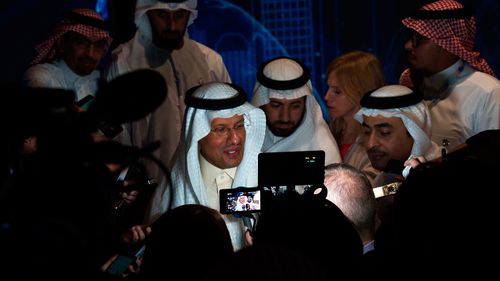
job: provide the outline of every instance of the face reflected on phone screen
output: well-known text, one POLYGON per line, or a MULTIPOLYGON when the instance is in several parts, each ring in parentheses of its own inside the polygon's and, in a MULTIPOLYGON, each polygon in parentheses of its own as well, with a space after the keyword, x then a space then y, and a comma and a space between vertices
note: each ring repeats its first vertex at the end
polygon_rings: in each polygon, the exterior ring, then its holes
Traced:
POLYGON ((260 190, 256 189, 250 189, 248 190, 237 190, 239 191, 228 189, 230 190, 221 191, 221 213, 228 214, 242 212, 256 212, 261 210, 260 190))

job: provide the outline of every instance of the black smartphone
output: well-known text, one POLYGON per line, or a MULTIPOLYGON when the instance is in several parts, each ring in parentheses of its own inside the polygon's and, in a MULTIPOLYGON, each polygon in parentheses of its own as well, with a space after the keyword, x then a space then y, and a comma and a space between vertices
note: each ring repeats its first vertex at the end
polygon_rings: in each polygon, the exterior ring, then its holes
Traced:
POLYGON ((89 107, 92 102, 95 99, 94 96, 90 95, 88 95, 78 101, 76 103, 77 106, 86 110, 88 110, 89 107))
POLYGON ((146 171, 141 167, 135 164, 132 164, 121 171, 117 178, 118 188, 120 192, 129 192, 134 190, 138 191, 151 188, 155 188, 158 184, 156 180, 152 178, 146 178, 146 171), (123 181, 128 181, 129 185, 125 186, 123 185, 123 181))
POLYGON ((158 184, 156 180, 154 179, 147 179, 142 181, 141 181, 125 186, 121 186, 119 187, 119 191, 124 192, 129 192, 135 190, 139 191, 151 188, 155 188, 158 184))
POLYGON ((219 191, 220 199, 220 212, 223 214, 227 214, 250 213, 257 212, 261 211, 261 189, 257 187, 238 187, 240 188, 228 189, 223 189, 219 191))
POLYGON ((306 192, 316 186, 322 185, 324 180, 325 156, 325 152, 321 150, 316 151, 305 151, 283 152, 272 152, 260 153, 258 156, 258 186, 265 192, 269 192, 275 195, 279 195, 290 192, 296 193, 300 194, 306 192))
POLYGON ((142 244, 134 251, 130 253, 126 254, 120 254, 111 264, 107 269, 106 272, 109 274, 116 276, 120 276, 125 273, 127 272, 129 266, 133 264, 135 260, 139 258, 143 255, 145 248, 145 244, 142 244))

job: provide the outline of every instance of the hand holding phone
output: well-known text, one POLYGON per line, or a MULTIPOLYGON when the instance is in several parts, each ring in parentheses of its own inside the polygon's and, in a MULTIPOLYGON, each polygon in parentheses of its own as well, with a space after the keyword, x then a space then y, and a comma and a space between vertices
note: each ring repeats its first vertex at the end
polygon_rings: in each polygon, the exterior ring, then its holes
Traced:
POLYGON ((129 253, 123 254, 118 255, 107 268, 106 271, 109 274, 116 276, 122 276, 122 275, 127 273, 129 266, 133 264, 138 258, 142 257, 143 254, 145 249, 145 245, 143 242, 138 248, 133 251, 129 253))

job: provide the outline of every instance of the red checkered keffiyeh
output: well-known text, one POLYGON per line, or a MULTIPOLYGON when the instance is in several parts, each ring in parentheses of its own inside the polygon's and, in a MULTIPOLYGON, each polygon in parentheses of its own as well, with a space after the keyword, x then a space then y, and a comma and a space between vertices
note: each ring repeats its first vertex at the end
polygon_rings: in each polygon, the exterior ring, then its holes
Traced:
POLYGON ((414 15, 402 20, 402 23, 407 27, 430 39, 434 43, 446 50, 456 55, 478 70, 494 76, 495 75, 488 63, 481 57, 479 52, 474 51, 474 43, 476 27, 476 23, 472 14, 467 15, 467 12, 462 4, 452 0, 441 0, 424 6, 414 15), (431 11, 440 11, 435 13, 431 11))
POLYGON ((108 49, 111 43, 112 39, 105 27, 106 23, 102 17, 95 11, 90 9, 81 8, 75 9, 67 13, 62 21, 58 23, 52 35, 45 41, 35 47, 38 54, 31 63, 30 65, 33 65, 54 60, 56 55, 56 51, 54 45, 63 35, 69 31, 74 31, 87 37, 94 41, 105 39, 107 40, 106 50, 108 49))

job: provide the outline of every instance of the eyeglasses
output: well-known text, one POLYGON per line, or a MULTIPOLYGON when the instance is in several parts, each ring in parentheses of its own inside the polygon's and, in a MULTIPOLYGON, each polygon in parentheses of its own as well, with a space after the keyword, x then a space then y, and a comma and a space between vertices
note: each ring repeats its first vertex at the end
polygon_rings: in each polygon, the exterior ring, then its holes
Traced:
POLYGON ((216 127, 211 129, 211 132, 214 132, 217 136, 221 137, 225 137, 229 135, 230 131, 234 130, 236 133, 241 132, 245 130, 245 125, 244 120, 242 120, 234 125, 232 128, 221 125, 217 126, 216 127))
POLYGON ((422 35, 417 32, 412 32, 410 36, 410 39, 413 47, 415 48, 419 46, 422 42, 429 40, 430 39, 422 35))

